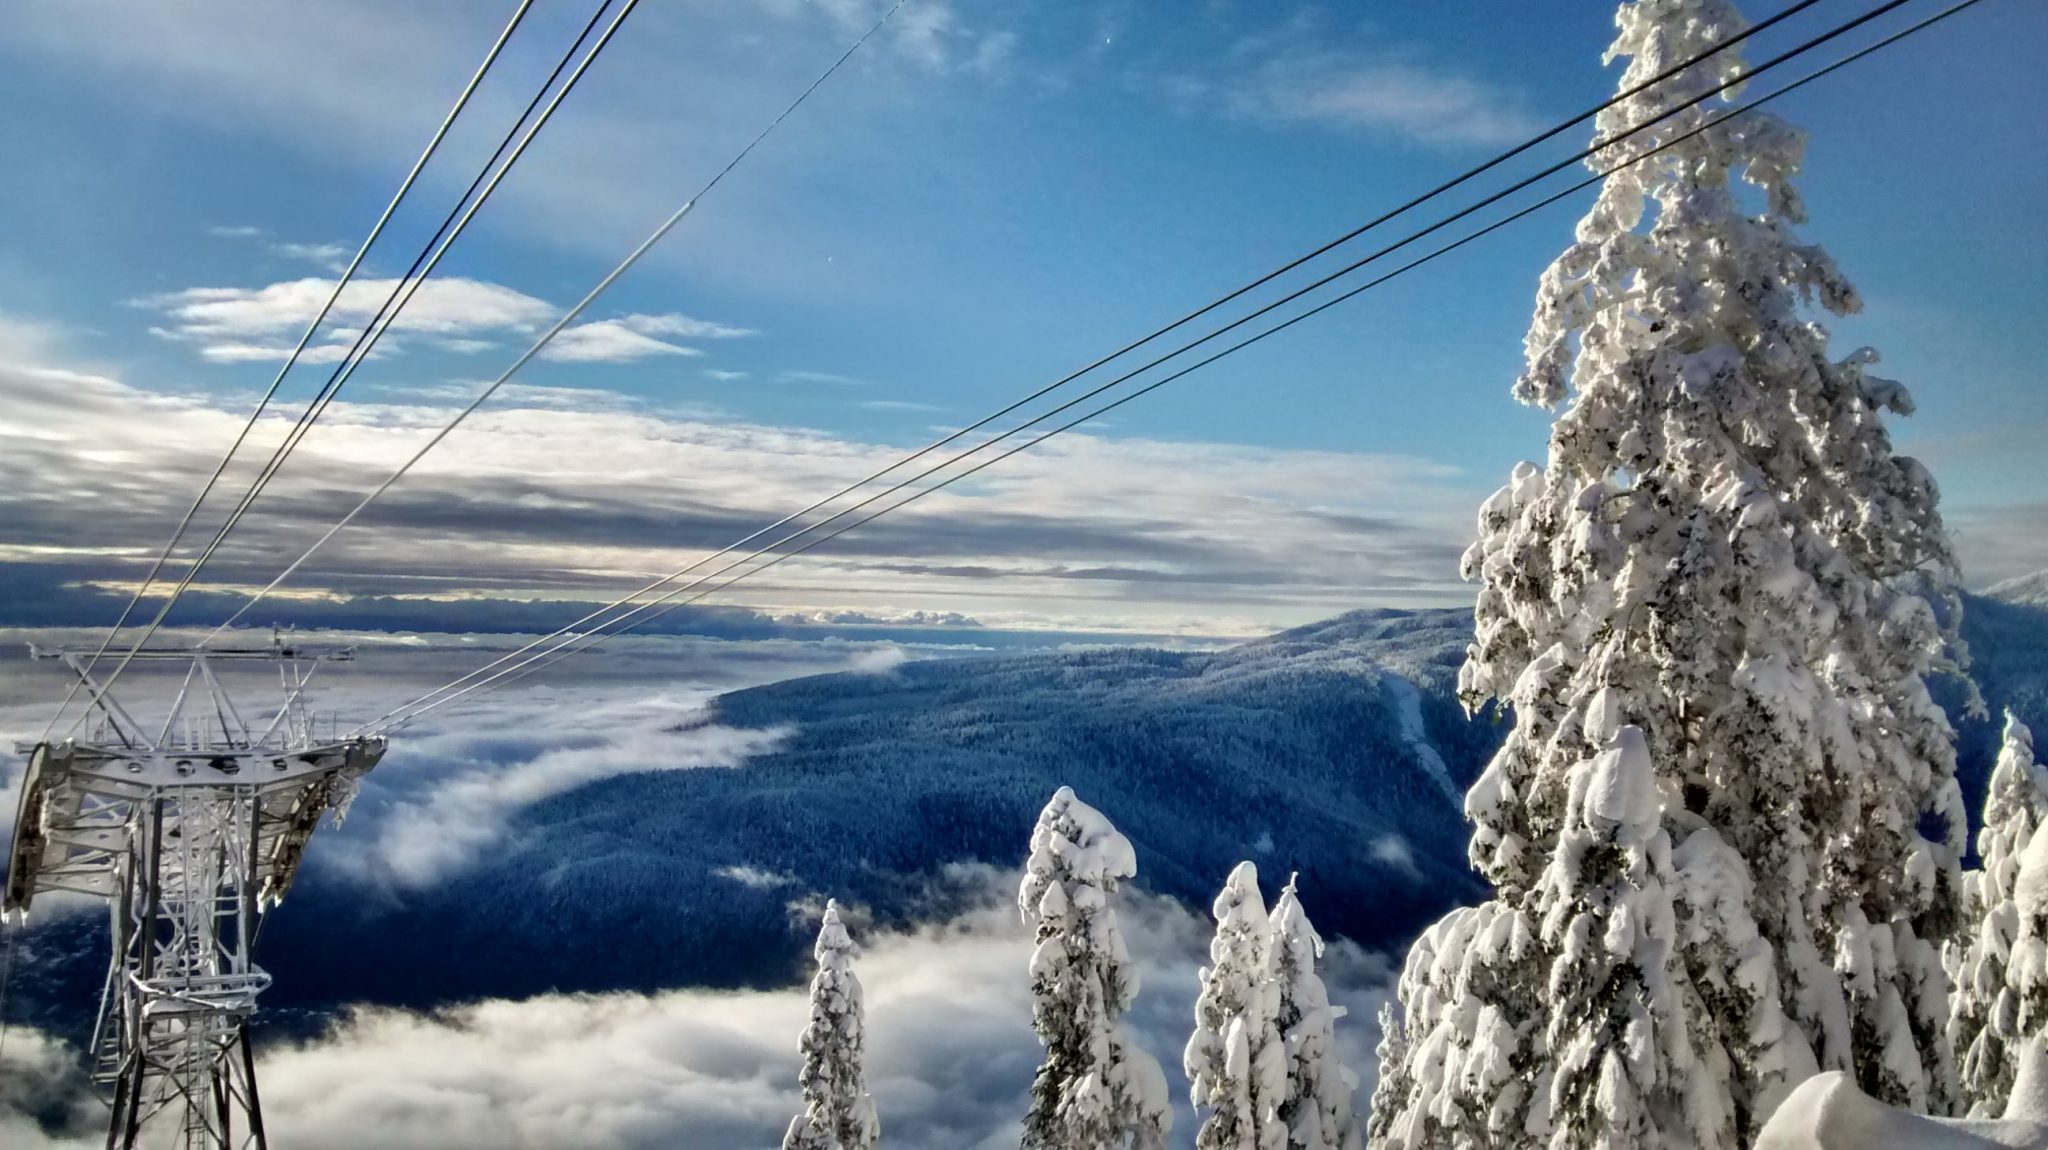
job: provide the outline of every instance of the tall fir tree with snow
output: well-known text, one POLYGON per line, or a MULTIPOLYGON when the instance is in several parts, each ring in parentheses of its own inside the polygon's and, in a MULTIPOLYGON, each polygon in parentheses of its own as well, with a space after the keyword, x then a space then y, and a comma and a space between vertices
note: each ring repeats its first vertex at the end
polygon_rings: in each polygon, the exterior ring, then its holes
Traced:
POLYGON ((1202 1117, 1196 1140, 1197 1150, 1287 1150, 1287 1129, 1278 1114, 1287 1079, 1287 1061, 1277 1022, 1277 988, 1268 975, 1273 928, 1263 903, 1255 865, 1247 860, 1234 869, 1212 905, 1216 926, 1210 949, 1211 965, 1200 971, 1194 1030, 1184 1052, 1183 1068, 1191 1084, 1190 1100, 1202 1117))
POLYGON ((1106 818, 1062 786, 1042 812, 1033 833, 1018 900, 1025 923, 1035 928, 1036 944, 1031 961, 1034 1025, 1046 1055, 1034 1078, 1022 1142, 1023 1150, 1160 1150, 1172 1123, 1165 1078, 1156 1061, 1133 1041, 1118 1021, 1131 1007, 1138 989, 1111 901, 1120 881, 1135 876, 1134 849, 1106 818))
MULTIPOLYGON (((1799 238, 1801 134, 1755 111, 1684 137, 1726 108, 1726 93, 1651 125, 1649 121, 1740 72, 1738 54, 1725 51, 1601 113, 1599 169, 1640 159, 1608 177, 1572 243, 1542 276, 1518 399, 1559 408, 1546 467, 1523 464, 1484 506, 1462 570, 1482 584, 1460 693, 1470 707, 1511 702, 1514 729, 1467 797, 1472 860, 1497 891, 1488 905, 1452 914, 1419 942, 1401 979, 1403 1068, 1382 1078, 1407 1084, 1406 1097, 1376 1096, 1374 1125, 1400 1146, 1571 1146, 1576 1074, 1620 1056, 1589 1096, 1605 1120, 1626 1118, 1625 1092, 1648 1101, 1675 1076, 1686 1083, 1683 1133, 1655 1116, 1609 1135, 1603 1146, 1746 1146, 1775 1102, 1811 1067, 1846 1070, 1877 1099, 1942 1114, 1958 1102, 1940 950, 1962 924, 1960 863, 1965 833, 1950 727, 1922 681, 1953 666, 1955 608, 1952 556, 1926 469, 1893 452, 1881 413, 1912 410, 1905 388, 1872 373, 1869 349, 1831 359, 1825 329, 1803 309, 1851 313, 1859 299, 1823 251, 1799 238), (1591 958, 1547 926, 1553 914, 1600 917, 1599 900, 1656 885, 1671 901, 1674 953, 1663 989, 1645 971, 1612 1005, 1650 1020, 1675 1009, 1652 1044, 1636 1026, 1589 1035, 1556 1018, 1546 989, 1591 958), (1584 848, 1583 786, 1622 727, 1640 731, 1672 869, 1556 882, 1559 857, 1584 848)), ((1611 56, 1629 59, 1621 85, 1630 88, 1744 27, 1728 0, 1636 0, 1621 7, 1611 56)), ((1633 964, 1618 947, 1643 927, 1611 917, 1597 941, 1622 971, 1633 964)))
POLYGON ((864 1011, 861 984, 851 968, 854 948, 835 901, 828 901, 814 951, 818 969, 811 984, 811 1019, 801 1037, 803 1063, 800 1080, 805 1110, 793 1119, 783 1142, 783 1150, 873 1150, 880 1131, 876 1110, 864 1084, 862 1061, 864 1042, 864 1011))
POLYGON ((2020 1029, 2020 990, 2007 977, 2021 927, 2017 899, 2022 858, 2048 813, 2048 775, 2035 761, 2031 731, 2008 711, 2000 750, 1990 780, 1978 843, 1980 869, 1966 874, 1970 916, 1974 926, 1949 945, 1949 955, 1954 988, 1949 1034, 1957 1053, 1962 1091, 1972 1117, 1990 1117, 2002 1114, 2013 1084, 2024 1036, 2020 1029))
POLYGON ((1357 1084, 1335 1047, 1334 1022, 1343 1016, 1343 1008, 1331 1005, 1325 984, 1316 970, 1325 945, 1300 904, 1295 881, 1292 877, 1274 906, 1268 968, 1275 998, 1274 1018, 1284 1050, 1285 1082, 1275 1112, 1286 1133, 1286 1150, 1362 1150, 1361 1132, 1353 1116, 1351 1098, 1357 1084))

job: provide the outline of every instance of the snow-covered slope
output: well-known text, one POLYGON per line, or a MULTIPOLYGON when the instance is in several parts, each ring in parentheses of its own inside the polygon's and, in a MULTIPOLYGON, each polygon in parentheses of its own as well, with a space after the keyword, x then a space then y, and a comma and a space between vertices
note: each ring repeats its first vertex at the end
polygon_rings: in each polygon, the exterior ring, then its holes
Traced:
POLYGON ((2048 608, 2048 569, 2027 575, 2013 578, 1993 585, 1983 593, 1985 597, 2015 604, 2048 608))

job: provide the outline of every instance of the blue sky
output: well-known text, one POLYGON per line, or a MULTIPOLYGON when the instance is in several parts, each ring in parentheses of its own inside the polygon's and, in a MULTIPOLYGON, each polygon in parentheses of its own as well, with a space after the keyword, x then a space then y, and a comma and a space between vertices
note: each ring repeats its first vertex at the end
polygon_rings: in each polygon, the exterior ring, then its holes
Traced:
MULTIPOLYGON (((821 496, 875 461, 1007 402, 1610 92, 1609 5, 1059 4, 909 0, 888 27, 593 310, 578 359, 537 362, 384 522, 308 569, 306 590, 566 597, 625 588, 821 496)), ((318 285, 359 240, 510 10, 508 5, 226 4, 174 9, 136 2, 23 6, 0 42, 0 195, 15 225, 0 231, 0 365, 18 422, 68 426, 58 448, 25 451, 49 497, 0 512, 0 562, 109 582, 162 534, 207 454, 221 449, 318 285), (103 523, 71 540, 49 524, 103 523)), ((888 540, 785 566, 737 601, 780 612, 949 610, 1022 626, 1240 633, 1363 604, 1460 601, 1453 565, 1478 499, 1542 446, 1548 417, 1508 400, 1537 273, 1566 241, 1578 207, 1562 205, 1121 411, 1090 437, 933 501, 888 540)), ((1865 314, 1836 325, 1839 352, 1871 342, 1921 403, 1898 439, 1934 467, 1975 584, 2048 567, 2044 302, 2043 10, 2022 0, 1986 4, 1788 99, 1777 111, 1810 131, 1807 235, 1830 249, 1869 301, 1865 314)), ((881 10, 865 0, 652 3, 636 14, 442 267, 445 280, 361 373, 222 579, 247 584, 318 534, 317 516, 367 486, 731 156, 881 10)), ((591 8, 542 0, 368 269, 395 276, 591 8)), ((1761 39, 1757 60, 1865 7, 1830 0, 1761 39)), ((283 395, 303 401, 327 371, 298 368, 283 395)), ((1586 136, 1575 130, 1543 157, 1568 155, 1586 136)))

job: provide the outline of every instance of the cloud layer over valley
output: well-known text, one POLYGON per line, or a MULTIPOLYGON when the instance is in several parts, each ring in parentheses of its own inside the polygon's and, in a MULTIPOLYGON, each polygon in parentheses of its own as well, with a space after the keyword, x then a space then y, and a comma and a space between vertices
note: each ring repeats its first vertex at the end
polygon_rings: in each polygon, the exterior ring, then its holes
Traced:
MULTIPOLYGON (((796 1108, 796 1038, 808 1015, 804 990, 548 996, 522 1001, 492 1000, 425 1015, 375 1008, 361 1010, 314 1042, 263 1051, 260 1071, 267 1123, 279 1141, 312 1150, 377 1146, 400 1150, 485 1150, 511 1146, 704 1147, 770 1150, 796 1108)), ((1032 943, 1016 917, 1013 873, 979 870, 961 877, 982 889, 978 906, 957 916, 903 932, 867 932, 858 971, 866 987, 869 1046, 866 1069, 888 1144, 911 1150, 981 1150, 1014 1145, 1038 1051, 1031 1031, 1027 967, 1032 943)), ((1143 987, 1131 1023, 1174 1082, 1210 931, 1207 921, 1172 901, 1129 890, 1122 899, 1122 921, 1143 987)), ((9 1051, 11 1088, 0 1092, 0 1135, 25 1136, 24 1108, 50 1115, 70 1136, 61 1146, 98 1144, 93 1106, 79 1100, 80 1082, 62 1070, 64 1052, 30 1031, 9 1051)), ((1388 972, 1381 961, 1340 940, 1324 956, 1333 1000, 1351 1011, 1337 1026, 1343 1056, 1370 1093, 1376 1009, 1385 996, 1388 972)), ((1174 1146, 1192 1146, 1193 1122, 1180 1087, 1174 1146)), ((709 897, 716 892, 678 892, 678 897, 709 897)))

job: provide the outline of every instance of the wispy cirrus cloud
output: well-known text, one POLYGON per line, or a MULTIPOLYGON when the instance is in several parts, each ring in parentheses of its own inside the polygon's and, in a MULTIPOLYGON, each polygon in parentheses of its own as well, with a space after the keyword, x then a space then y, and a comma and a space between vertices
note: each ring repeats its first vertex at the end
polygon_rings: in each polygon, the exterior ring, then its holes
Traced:
POLYGON ((779 383, 818 384, 836 386, 871 386, 871 381, 842 373, 802 369, 778 371, 775 378, 779 383))
POLYGON ((1206 71, 1173 73, 1162 81, 1165 92, 1182 102, 1246 120, 1274 124, 1300 124, 1387 137, 1439 148, 1493 145, 1522 139, 1540 127, 1519 90, 1432 59, 1411 46, 1332 26, 1324 15, 1307 9, 1267 31, 1237 41, 1206 71))
POLYGON ((757 330, 698 319, 676 313, 636 314, 625 316, 618 321, 631 329, 648 335, 703 339, 728 339, 749 337, 759 334, 757 330))
POLYGON ((1384 134, 1436 146, 1481 146, 1519 141, 1540 128, 1517 96, 1491 83, 1408 60, 1312 49, 1289 49, 1257 63, 1220 93, 1224 106, 1234 114, 1258 120, 1312 124, 1384 134))

